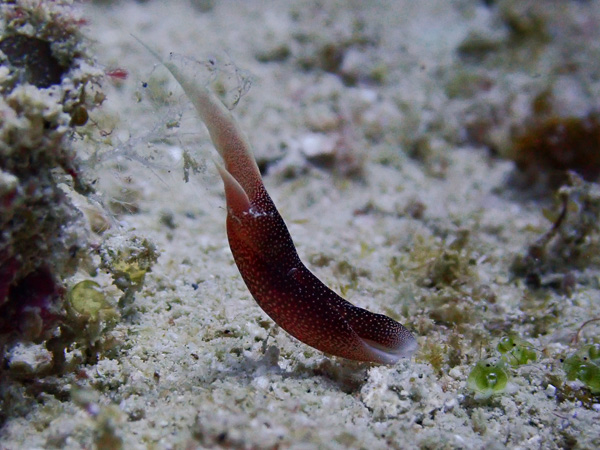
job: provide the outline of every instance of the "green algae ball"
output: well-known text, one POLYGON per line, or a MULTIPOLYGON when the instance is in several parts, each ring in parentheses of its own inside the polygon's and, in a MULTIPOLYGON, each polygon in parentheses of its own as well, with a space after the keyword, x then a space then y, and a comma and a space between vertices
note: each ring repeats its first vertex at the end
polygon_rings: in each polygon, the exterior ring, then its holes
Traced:
POLYGON ((592 362, 588 362, 580 365, 577 372, 577 378, 594 394, 600 393, 600 367, 592 362))
POLYGON ((537 354, 533 348, 532 344, 516 336, 505 336, 498 341, 497 350, 503 355, 502 357, 505 361, 513 366, 523 365, 537 360, 537 354))
POLYGON ((596 394, 600 393, 600 366, 589 359, 589 349, 584 347, 583 351, 578 352, 566 359, 563 363, 563 369, 565 370, 568 380, 580 380, 592 393, 596 394))
POLYGON ((97 321, 102 310, 111 309, 111 305, 107 300, 105 293, 99 284, 90 280, 85 280, 76 284, 70 291, 67 297, 68 303, 73 311, 80 316, 86 317, 93 321, 97 321))
POLYGON ((509 376, 504 367, 503 361, 491 358, 484 360, 478 362, 469 374, 467 381, 468 387, 482 397, 486 398, 498 393, 502 393, 506 388, 508 384, 509 376))

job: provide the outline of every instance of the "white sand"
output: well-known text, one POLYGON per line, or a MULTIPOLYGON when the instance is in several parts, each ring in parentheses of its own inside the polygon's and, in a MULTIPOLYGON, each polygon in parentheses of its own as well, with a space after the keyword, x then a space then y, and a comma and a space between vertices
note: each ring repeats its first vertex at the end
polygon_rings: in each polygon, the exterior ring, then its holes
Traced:
MULTIPOLYGON (((79 448, 123 444, 123 448, 484 448, 530 448, 591 447, 600 446, 599 411, 572 400, 559 401, 547 374, 563 375, 558 358, 576 350, 568 347, 571 334, 588 318, 600 316, 596 267, 570 298, 551 289, 534 295, 509 270, 512 260, 551 225, 542 215, 543 201, 519 200, 522 193, 506 181, 514 165, 466 143, 464 121, 489 108, 498 108, 498 134, 525 115, 533 94, 549 83, 551 69, 570 34, 550 21, 555 38, 535 68, 508 69, 508 64, 476 68, 461 65, 455 49, 472 30, 506 37, 491 10, 478 1, 221 1, 204 13, 187 1, 87 3, 83 6, 99 64, 127 69, 128 79, 104 86, 109 100, 92 117, 104 128, 116 127, 101 153, 115 146, 153 160, 154 167, 123 159, 105 162, 97 168, 105 198, 117 197, 125 185, 134 191, 139 213, 119 215, 109 234, 133 233, 153 240, 162 254, 135 302, 136 314, 114 330, 123 343, 120 353, 83 369, 86 377, 69 375, 54 381, 66 391, 80 385, 73 400, 61 401, 48 393, 23 416, 10 417, 2 430, 0 448, 79 448), (129 34, 133 34, 167 57, 169 52, 203 61, 213 56, 224 69, 229 62, 251 75, 252 87, 233 112, 248 135, 259 162, 271 161, 264 182, 288 225, 302 259, 328 285, 362 308, 391 315, 416 332, 422 351, 394 367, 360 365, 329 357, 278 331, 248 293, 233 262, 226 239, 223 187, 209 158, 217 156, 176 83, 129 34), (534 344, 541 361, 513 370, 509 390, 488 400, 475 399, 465 384, 473 364, 493 351, 502 329, 514 331, 534 344), (422 285, 427 265, 464 230, 469 230, 469 242, 461 258, 476 262, 463 271, 463 288, 442 287, 441 294, 463 295, 458 305, 470 316, 455 327, 431 318, 437 289, 422 285), (364 160, 363 180, 347 178, 307 162, 305 155, 338 145, 354 161, 364 160), (302 58, 314 64, 319 47, 347 42, 342 74, 359 78, 355 86, 344 85, 339 75, 300 67, 302 58), (475 70, 492 77, 493 87, 470 98, 448 99, 445 87, 450 79, 475 70), (559 316, 549 333, 531 339, 526 296, 559 316), (448 339, 457 336, 461 355, 452 369, 446 359, 438 375, 422 352, 435 344, 450 352, 448 339), (186 184, 182 180, 182 148, 206 166, 186 184), (423 162, 407 156, 417 135, 427 139, 432 150, 423 162), (283 47, 292 54, 282 61, 260 62, 258 57, 283 47), (425 206, 422 217, 404 213, 415 201, 425 206), (167 103, 151 99, 151 92, 173 92, 167 103), (183 113, 179 127, 167 131, 165 123, 183 113), (495 295, 494 304, 473 291, 487 289, 495 295), (385 74, 381 83, 371 81, 375 67, 385 74), (396 280, 390 264, 394 257, 401 270, 396 280), (160 217, 172 215, 173 230, 160 217), (491 322, 497 323, 498 335, 490 336, 491 322), (365 214, 354 214, 369 204, 373 209, 365 214)), ((596 2, 548 2, 550 9, 561 3, 565 20, 597 28, 600 11, 596 2)), ((594 100, 576 91, 564 101, 572 106, 594 100)), ((592 326, 585 336, 591 339, 597 329, 592 326)))

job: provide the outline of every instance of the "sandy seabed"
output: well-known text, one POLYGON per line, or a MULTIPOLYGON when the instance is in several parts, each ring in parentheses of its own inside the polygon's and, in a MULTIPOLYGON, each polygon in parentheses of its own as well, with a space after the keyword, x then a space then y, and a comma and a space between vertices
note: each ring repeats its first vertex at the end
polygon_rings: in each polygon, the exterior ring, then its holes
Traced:
POLYGON ((82 155, 105 155, 96 166, 100 193, 124 204, 123 211, 109 218, 111 236, 133 232, 154 242, 161 255, 134 301, 134 311, 112 331, 121 343, 119 353, 52 381, 67 397, 44 392, 32 406, 9 415, 0 433, 0 448, 365 448, 600 448, 600 403, 580 382, 566 380, 559 360, 599 338, 596 323, 584 329, 578 345, 571 340, 584 320, 600 316, 597 266, 566 268, 577 281, 567 290, 544 285, 535 289, 510 270, 516 257, 551 227, 543 208, 556 209, 551 195, 533 194, 516 179, 515 164, 508 159, 511 132, 530 118, 535 97, 550 90, 562 114, 583 116, 598 106, 600 4, 596 2, 460 1, 168 1, 92 1, 77 5, 89 22, 86 31, 98 63, 109 74, 124 68, 128 78, 106 77, 106 102, 90 116, 102 130, 113 130, 102 142, 78 143, 82 155), (417 334, 420 348, 414 356, 391 367, 352 363, 320 353, 277 329, 249 295, 230 254, 224 224, 226 212, 222 184, 210 159, 216 157, 207 135, 177 84, 132 35, 197 76, 200 84, 222 75, 232 110, 252 143, 266 186, 287 223, 302 259, 323 281, 354 304, 395 318, 417 334), (467 387, 468 375, 478 361, 499 355, 495 344, 510 332, 528 341, 535 350, 537 361, 505 369, 511 378, 503 391, 487 398, 467 387), (184 153, 199 163, 187 184, 183 180, 184 153))

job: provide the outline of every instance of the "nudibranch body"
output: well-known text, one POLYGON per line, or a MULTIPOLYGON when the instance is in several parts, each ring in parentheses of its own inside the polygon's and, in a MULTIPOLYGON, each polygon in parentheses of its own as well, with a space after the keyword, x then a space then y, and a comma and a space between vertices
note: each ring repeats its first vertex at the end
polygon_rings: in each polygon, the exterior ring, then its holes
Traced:
POLYGON ((394 365, 401 357, 409 357, 417 347, 415 338, 405 327, 387 316, 373 313, 353 305, 328 288, 301 262, 285 223, 266 190, 246 137, 229 111, 212 92, 203 86, 197 86, 190 80, 171 62, 163 63, 182 87, 208 129, 212 141, 224 162, 224 167, 216 164, 224 184, 227 206, 227 234, 233 257, 245 283, 259 306, 283 329, 304 343, 326 353, 352 360, 394 365))

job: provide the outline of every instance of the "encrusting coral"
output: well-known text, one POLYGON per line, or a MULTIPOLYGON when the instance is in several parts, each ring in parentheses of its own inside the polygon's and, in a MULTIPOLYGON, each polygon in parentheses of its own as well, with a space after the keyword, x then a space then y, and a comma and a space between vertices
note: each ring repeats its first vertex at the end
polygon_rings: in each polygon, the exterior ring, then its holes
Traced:
POLYGON ((68 289, 68 278, 74 275, 83 261, 91 274, 99 270, 92 261, 92 251, 97 250, 103 255, 115 254, 114 258, 103 259, 103 268, 113 274, 115 284, 130 302, 158 255, 151 244, 144 239, 122 238, 116 251, 105 241, 91 246, 91 230, 84 214, 72 200, 77 194, 90 198, 94 191, 93 182, 73 142, 78 129, 88 123, 89 112, 103 103, 104 95, 100 85, 105 73, 96 66, 87 47, 80 27, 86 22, 77 16, 71 1, 37 2, 23 0, 2 4, 0 12, 0 359, 13 375, 32 377, 73 368, 78 362, 94 360, 99 349, 99 338, 121 315, 96 281, 85 280, 68 289), (120 263, 127 276, 127 264, 140 265, 137 276, 119 283, 115 271, 120 263), (75 342, 79 343, 81 357, 72 358, 71 366, 66 366, 65 349, 75 342), (29 364, 32 354, 49 359, 48 364, 29 364))
POLYGON ((0 346, 14 336, 41 341, 53 333, 53 325, 61 314, 61 300, 65 291, 62 279, 73 274, 85 253, 87 238, 82 213, 76 209, 60 184, 68 181, 77 192, 84 194, 91 192, 91 185, 85 180, 74 150, 70 144, 72 110, 79 107, 93 108, 104 99, 98 85, 102 72, 88 68, 90 60, 83 50, 78 22, 72 15, 72 9, 62 1, 44 6, 27 2, 2 5, 0 29, 0 93, 0 224, 2 231, 0 238, 0 346))

